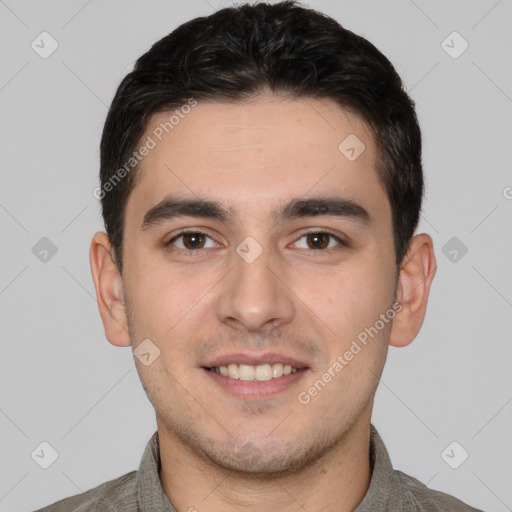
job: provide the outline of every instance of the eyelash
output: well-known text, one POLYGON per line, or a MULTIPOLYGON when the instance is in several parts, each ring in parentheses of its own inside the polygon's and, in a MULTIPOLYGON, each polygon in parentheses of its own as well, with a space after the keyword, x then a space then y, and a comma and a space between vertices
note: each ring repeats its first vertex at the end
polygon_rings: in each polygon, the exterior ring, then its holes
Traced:
MULTIPOLYGON (((323 249, 308 249, 311 251, 322 253, 329 252, 334 250, 348 247, 349 244, 336 235, 328 230, 314 230, 305 232, 297 239, 297 241, 308 235, 315 234, 323 234, 327 235, 338 242, 340 246, 323 249)), ((167 247, 172 245, 177 240, 187 234, 196 234, 205 236, 214 241, 208 234, 198 230, 189 229, 181 231, 164 244, 167 247)), ((180 252, 193 253, 199 255, 208 250, 211 248, 203 249, 184 249, 178 248, 174 250, 180 252)), ((301 250, 307 250, 306 248, 301 250)))

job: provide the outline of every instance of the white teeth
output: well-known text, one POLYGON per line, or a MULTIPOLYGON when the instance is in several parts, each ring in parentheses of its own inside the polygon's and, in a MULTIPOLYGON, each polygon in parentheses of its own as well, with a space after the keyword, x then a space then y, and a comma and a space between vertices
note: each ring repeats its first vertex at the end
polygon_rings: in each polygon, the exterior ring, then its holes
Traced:
POLYGON ((280 363, 272 364, 273 365, 267 363, 256 366, 232 363, 227 366, 223 366, 212 368, 210 369, 215 372, 231 378, 247 381, 265 381, 281 377, 288 374, 298 372, 297 368, 292 368, 291 365, 284 365, 280 363))
POLYGON ((253 366, 243 365, 245 364, 240 364, 239 367, 238 371, 239 379, 242 380, 254 380, 255 375, 255 371, 253 366))
POLYGON ((274 378, 281 377, 283 374, 283 365, 279 363, 277 364, 272 365, 272 377, 274 378))
POLYGON ((227 368, 228 374, 228 376, 234 379, 238 379, 239 378, 238 369, 238 365, 234 364, 229 364, 227 368))
POLYGON ((262 364, 264 365, 259 365, 256 367, 255 374, 255 380, 262 381, 264 381, 272 379, 272 368, 270 364, 262 364))

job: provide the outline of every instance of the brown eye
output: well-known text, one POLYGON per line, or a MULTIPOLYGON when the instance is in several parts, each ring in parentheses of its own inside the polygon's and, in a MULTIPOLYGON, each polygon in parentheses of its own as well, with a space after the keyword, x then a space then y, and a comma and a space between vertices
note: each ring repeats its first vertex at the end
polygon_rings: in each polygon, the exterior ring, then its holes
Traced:
POLYGON ((203 248, 204 243, 205 239, 204 235, 200 233, 187 233, 183 235, 183 242, 184 246, 188 249, 192 249, 203 248))
POLYGON ((329 239, 330 235, 323 233, 313 233, 307 235, 307 242, 310 247, 314 249, 322 249, 326 248, 329 244, 329 239))
POLYGON ((213 239, 204 233, 190 231, 188 232, 182 232, 171 239, 166 245, 169 246, 173 246, 179 250, 197 251, 203 249, 215 247, 216 243, 213 239))
POLYGON ((334 248, 337 246, 341 247, 346 245, 343 240, 333 234, 326 232, 309 232, 311 233, 306 233, 301 236, 298 242, 296 242, 297 246, 302 249, 307 249, 322 250, 334 248))

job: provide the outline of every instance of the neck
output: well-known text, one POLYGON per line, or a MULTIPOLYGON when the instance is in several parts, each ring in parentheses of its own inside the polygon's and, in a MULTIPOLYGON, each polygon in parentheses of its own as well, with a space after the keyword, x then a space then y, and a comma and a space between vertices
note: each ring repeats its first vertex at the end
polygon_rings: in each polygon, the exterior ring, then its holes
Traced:
POLYGON ((369 457, 370 429, 370 418, 359 418, 346 433, 342 440, 314 463, 298 473, 263 477, 236 473, 214 465, 197 454, 178 439, 157 419, 160 445, 161 468, 160 477, 164 491, 177 510, 191 511, 227 512, 245 510, 252 512, 264 512, 277 509, 281 512, 294 512, 309 510, 328 512, 351 512, 363 499, 369 487, 371 476, 369 457))

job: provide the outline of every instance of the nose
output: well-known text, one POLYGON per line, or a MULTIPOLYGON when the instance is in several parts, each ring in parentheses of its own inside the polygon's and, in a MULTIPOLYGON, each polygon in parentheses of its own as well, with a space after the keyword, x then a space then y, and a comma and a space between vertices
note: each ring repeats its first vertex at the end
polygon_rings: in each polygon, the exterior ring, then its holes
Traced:
POLYGON ((223 285, 217 304, 217 316, 219 321, 244 331, 259 332, 268 329, 275 329, 291 321, 295 313, 294 295, 286 283, 286 273, 284 268, 280 263, 279 255, 272 255, 266 248, 253 260, 244 256, 243 252, 234 252, 232 256, 232 269, 223 281, 223 285))

